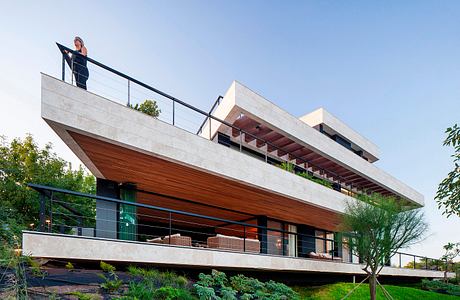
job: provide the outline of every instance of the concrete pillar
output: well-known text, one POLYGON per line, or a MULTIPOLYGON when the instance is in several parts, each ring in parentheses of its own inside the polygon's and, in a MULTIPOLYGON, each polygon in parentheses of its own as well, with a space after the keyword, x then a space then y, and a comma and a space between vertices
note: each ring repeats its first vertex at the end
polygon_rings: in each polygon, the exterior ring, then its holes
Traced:
MULTIPOLYGON (((118 218, 118 207, 117 203, 110 202, 101 200, 96 200, 96 237, 108 238, 117 239, 118 228, 117 224, 118 218)), ((119 199, 119 192, 118 183, 113 181, 97 178, 97 188, 96 192, 98 196, 101 196, 119 199)))
POLYGON ((268 242, 267 233, 267 229, 266 231, 267 225, 267 217, 265 216, 258 216, 257 218, 257 222, 258 226, 262 226, 266 228, 258 228, 258 233, 260 244, 260 252, 263 253, 267 253, 268 242))

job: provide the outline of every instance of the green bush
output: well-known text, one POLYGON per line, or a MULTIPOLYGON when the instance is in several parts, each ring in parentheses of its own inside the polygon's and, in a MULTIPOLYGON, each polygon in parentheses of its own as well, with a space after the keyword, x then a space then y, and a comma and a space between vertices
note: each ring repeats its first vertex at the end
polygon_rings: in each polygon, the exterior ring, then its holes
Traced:
POLYGON ((289 172, 293 173, 294 171, 295 165, 293 163, 287 162, 282 162, 282 163, 278 165, 276 165, 280 168, 289 172))
POLYGON ((332 183, 326 180, 320 178, 314 177, 316 176, 311 175, 307 172, 301 172, 296 174, 302 177, 317 183, 329 188, 332 188, 332 183))
POLYGON ((241 274, 232 277, 228 280, 225 273, 213 270, 211 274, 205 274, 201 273, 199 276, 199 281, 194 285, 196 293, 199 297, 200 300, 209 300, 220 299, 225 300, 248 299, 263 299, 268 300, 295 299, 299 298, 296 292, 284 284, 273 281, 269 281, 265 283, 253 278, 245 276, 241 274))
POLYGON ((422 282, 421 289, 440 293, 445 294, 460 296, 460 286, 449 283, 445 283, 445 282, 437 280, 432 280, 423 279, 422 282))
POLYGON ((147 283, 154 289, 159 288, 165 286, 169 286, 177 288, 187 288, 189 285, 189 280, 183 276, 178 275, 173 272, 161 272, 155 269, 146 269, 130 266, 127 271, 132 275, 140 278, 147 283))
POLYGON ((127 271, 133 276, 137 277, 138 281, 130 281, 126 295, 126 299, 150 300, 151 299, 184 300, 195 299, 191 294, 189 290, 191 287, 188 279, 173 272, 161 272, 155 269, 146 269, 130 266, 127 271))
POLYGON ((194 298, 192 296, 187 290, 170 287, 161 287, 161 288, 157 290, 153 293, 153 297, 150 299, 165 300, 190 300, 194 298))
POLYGON ((143 103, 134 105, 130 104, 127 106, 135 110, 142 112, 155 118, 158 118, 161 112, 155 100, 145 100, 143 103))
POLYGON ((100 284, 100 287, 110 293, 118 291, 123 283, 123 281, 119 279, 117 274, 115 272, 116 268, 112 265, 109 264, 102 261, 101 260, 100 265, 101 269, 106 273, 104 274, 98 274, 99 277, 104 280, 104 282, 100 284))

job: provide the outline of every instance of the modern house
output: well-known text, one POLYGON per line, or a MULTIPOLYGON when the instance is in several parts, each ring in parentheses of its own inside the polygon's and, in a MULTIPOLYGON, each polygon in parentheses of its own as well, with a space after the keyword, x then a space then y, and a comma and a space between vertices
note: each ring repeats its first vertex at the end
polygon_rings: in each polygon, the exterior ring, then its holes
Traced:
MULTIPOLYGON (((376 145, 325 110, 320 109, 299 118, 292 115, 239 82, 233 82, 223 97, 219 97, 211 111, 207 113, 123 74, 114 73, 99 63, 99 67, 125 79, 128 83, 158 94, 159 98, 168 100, 171 106, 157 119, 126 106, 126 99, 117 102, 92 92, 83 90, 63 80, 42 73, 41 116, 84 164, 97 178, 97 195, 87 195, 36 185, 31 186, 42 194, 41 220, 47 222, 37 231, 24 231, 23 236, 23 252, 35 257, 82 260, 98 260, 171 266, 333 274, 363 274, 358 258, 350 253, 348 237, 336 232, 347 201, 357 201, 356 194, 373 192, 395 197, 409 207, 423 207, 425 198, 414 189, 374 165, 381 155, 376 145), (96 219, 93 226, 72 224, 72 230, 47 207, 63 203, 64 195, 76 197, 95 203, 96 219), (186 120, 187 112, 203 117, 201 126, 177 126, 180 117, 186 120)), ((417 257, 399 253, 382 272, 383 276, 420 277, 443 277, 443 273, 431 267, 416 269, 400 268, 417 257)), ((81 218, 76 207, 63 206, 72 219, 81 218)), ((127 99, 139 102, 144 99, 127 99)))

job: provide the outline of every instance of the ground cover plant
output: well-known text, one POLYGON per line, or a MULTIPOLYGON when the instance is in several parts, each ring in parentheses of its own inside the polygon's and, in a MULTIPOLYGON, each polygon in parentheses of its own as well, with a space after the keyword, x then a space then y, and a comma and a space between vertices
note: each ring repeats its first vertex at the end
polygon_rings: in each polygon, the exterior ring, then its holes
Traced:
POLYGON ((164 272, 154 269, 146 269, 130 266, 127 271, 136 279, 129 282, 128 288, 121 299, 137 299, 142 300, 146 299, 171 300, 187 300, 196 299, 192 294, 192 283, 185 277, 172 272, 164 272))
POLYGON ((422 282, 421 289, 436 292, 438 293, 451 295, 460 296, 460 285, 458 285, 441 281, 437 280, 431 280, 424 279, 422 282))
MULTIPOLYGON (((309 300, 340 300, 357 284, 349 283, 337 283, 335 284, 331 284, 318 287, 294 287, 294 290, 299 293, 300 299, 309 300)), ((440 300, 453 300, 460 299, 456 296, 449 295, 418 289, 420 288, 389 285, 384 285, 385 289, 389 292, 394 299, 407 299, 440 300)), ((368 284, 363 284, 357 288, 354 293, 349 296, 346 300, 356 300, 369 299, 370 297, 368 284)), ((387 299, 380 288, 376 291, 376 300, 385 300, 387 299)))
POLYGON ((244 300, 255 299, 267 300, 296 299, 300 299, 295 291, 289 287, 281 283, 277 282, 271 280, 267 282, 262 282, 254 278, 248 277, 241 274, 228 278, 224 272, 220 272, 213 269, 211 274, 205 274, 201 273, 199 276, 199 281, 194 284, 197 294, 200 300, 212 300, 216 299, 227 300, 235 300, 240 299, 244 300))

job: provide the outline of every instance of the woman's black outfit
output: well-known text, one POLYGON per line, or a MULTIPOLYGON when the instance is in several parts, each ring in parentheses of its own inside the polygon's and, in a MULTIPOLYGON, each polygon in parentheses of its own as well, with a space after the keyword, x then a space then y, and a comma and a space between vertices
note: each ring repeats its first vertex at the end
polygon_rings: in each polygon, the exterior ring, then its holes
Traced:
MULTIPOLYGON (((73 74, 75 77, 77 86, 86 90, 87 89, 86 82, 87 81, 89 76, 89 72, 87 66, 87 60, 85 56, 83 55, 79 55, 73 54, 72 57, 73 70, 73 74)), ((81 49, 76 51, 80 53, 81 53, 81 49)))

